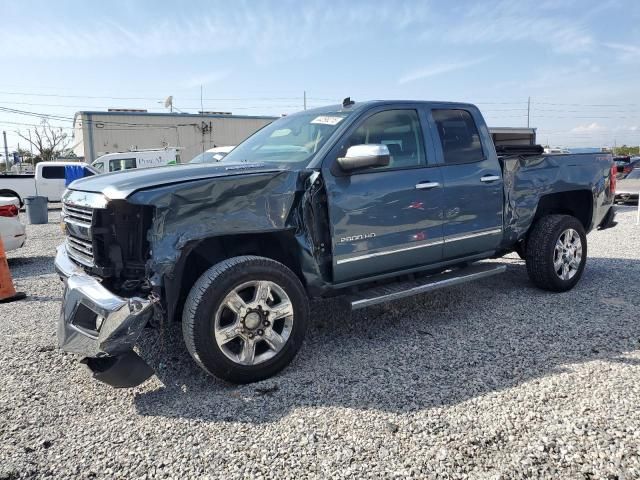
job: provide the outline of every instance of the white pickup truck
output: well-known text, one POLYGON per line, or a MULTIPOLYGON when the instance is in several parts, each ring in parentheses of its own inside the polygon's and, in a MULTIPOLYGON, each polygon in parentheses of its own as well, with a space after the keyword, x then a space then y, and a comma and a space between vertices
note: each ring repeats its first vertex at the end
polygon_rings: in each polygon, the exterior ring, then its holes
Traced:
POLYGON ((60 201, 71 174, 75 175, 72 179, 94 175, 98 172, 85 163, 73 162, 41 162, 36 165, 34 174, 6 174, 0 173, 0 197, 17 197, 22 205, 26 196, 46 196, 51 203, 60 201))

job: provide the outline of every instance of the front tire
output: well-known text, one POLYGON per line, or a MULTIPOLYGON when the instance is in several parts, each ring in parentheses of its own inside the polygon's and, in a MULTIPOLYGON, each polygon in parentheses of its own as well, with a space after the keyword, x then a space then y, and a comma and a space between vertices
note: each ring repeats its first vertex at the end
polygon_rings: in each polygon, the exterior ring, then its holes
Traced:
POLYGON ((587 253, 587 241, 584 228, 579 220, 569 215, 549 215, 540 219, 534 226, 527 240, 526 251, 526 264, 529 277, 536 286, 543 289, 556 292, 563 292, 572 289, 577 283, 581 277, 586 263, 587 253))
POLYGON ((239 256, 220 262, 205 272, 192 287, 185 304, 182 322, 183 336, 188 350, 196 362, 207 372, 222 379, 235 383, 248 383, 263 380, 277 373, 292 361, 302 344, 308 323, 308 301, 304 288, 295 274, 283 264, 267 258, 254 256, 239 256))

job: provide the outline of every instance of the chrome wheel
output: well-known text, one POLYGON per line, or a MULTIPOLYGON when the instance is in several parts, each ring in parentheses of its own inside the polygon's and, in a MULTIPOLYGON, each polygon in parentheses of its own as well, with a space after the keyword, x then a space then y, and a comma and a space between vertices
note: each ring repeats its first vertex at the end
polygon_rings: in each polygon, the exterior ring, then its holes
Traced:
POLYGON ((292 332, 294 317, 293 306, 289 297, 281 286, 271 281, 262 280, 246 282, 232 289, 224 298, 215 314, 214 335, 216 343, 225 356, 234 362, 243 365, 256 365, 271 359, 284 348, 292 332))
POLYGON ((558 277, 563 280, 569 280, 573 278, 579 270, 582 259, 582 245, 580 236, 576 230, 570 228, 562 232, 558 238, 555 246, 553 263, 555 272, 558 277))

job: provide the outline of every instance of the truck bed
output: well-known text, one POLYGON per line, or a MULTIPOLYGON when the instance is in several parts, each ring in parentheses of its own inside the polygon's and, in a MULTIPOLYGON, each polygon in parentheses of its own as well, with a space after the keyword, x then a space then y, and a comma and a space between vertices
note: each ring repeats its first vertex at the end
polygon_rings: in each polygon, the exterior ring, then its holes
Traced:
POLYGON ((582 221, 588 232, 600 224, 613 204, 614 195, 610 188, 609 181, 612 162, 611 155, 599 153, 579 153, 578 154, 506 155, 499 157, 503 172, 505 201, 503 214, 504 230, 503 245, 511 245, 525 236, 536 214, 546 203, 540 199, 546 198, 562 205, 566 192, 584 192, 580 209, 583 213, 582 221))

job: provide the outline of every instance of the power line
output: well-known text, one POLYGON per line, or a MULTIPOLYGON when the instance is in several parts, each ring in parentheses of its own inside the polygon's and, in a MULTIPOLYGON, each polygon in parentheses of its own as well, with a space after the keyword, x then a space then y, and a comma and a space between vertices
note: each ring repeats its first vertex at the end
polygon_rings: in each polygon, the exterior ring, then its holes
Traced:
MULTIPOLYGON (((154 97, 138 97, 104 96, 82 95, 67 95, 59 94, 35 93, 8 91, 0 91, 1 95, 12 95, 63 98, 92 99, 125 100, 146 100, 157 101, 164 97, 161 95, 154 97)), ((203 98, 204 101, 265 101, 300 100, 300 96, 294 96, 290 97, 238 97, 216 98, 203 98)), ((180 97, 181 100, 188 100, 199 101, 200 97, 180 97)), ((318 100, 338 101, 335 99, 331 99, 315 97, 308 97, 309 99, 318 100)))

